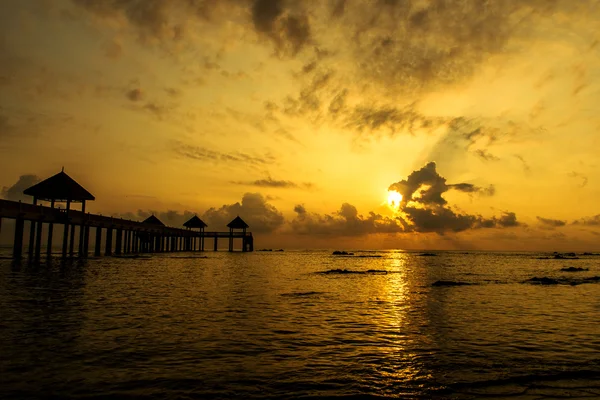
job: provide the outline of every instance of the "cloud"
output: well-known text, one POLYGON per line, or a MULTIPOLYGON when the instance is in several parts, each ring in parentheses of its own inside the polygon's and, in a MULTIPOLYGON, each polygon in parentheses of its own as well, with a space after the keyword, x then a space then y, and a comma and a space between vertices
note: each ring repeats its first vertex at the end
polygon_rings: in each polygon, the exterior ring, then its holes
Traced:
POLYGON ((276 50, 279 54, 295 55, 312 40, 311 33, 311 29, 308 17, 302 8, 300 3, 297 3, 295 9, 287 6, 292 4, 281 0, 255 0, 252 5, 251 11, 252 15, 252 19, 255 29, 258 33, 266 36, 274 43, 276 50))
POLYGON ((134 102, 142 100, 143 96, 142 90, 139 88, 133 88, 135 89, 128 90, 126 93, 126 97, 130 100, 134 102))
POLYGON ((600 214, 597 215, 589 217, 584 217, 580 219, 573 221, 573 224, 577 225, 592 226, 600 226, 600 214))
POLYGON ((495 187, 491 185, 486 188, 482 188, 469 183, 446 184, 446 179, 437 173, 435 162, 430 162, 419 170, 412 172, 407 179, 394 183, 388 187, 388 191, 396 191, 402 195, 402 200, 401 205, 404 205, 411 201, 415 200, 422 204, 429 205, 444 205, 448 202, 441 195, 450 189, 452 189, 467 193, 479 193, 485 195, 491 195, 495 194, 495 187))
POLYGON ((31 201, 33 197, 22 194, 24 190, 36 184, 42 180, 36 175, 30 174, 24 174, 26 175, 21 175, 16 183, 9 187, 3 187, 0 192, 0 196, 6 200, 19 201, 31 201))
POLYGON ((406 231, 400 219, 387 217, 371 212, 366 216, 359 215, 356 207, 348 203, 344 203, 336 213, 320 215, 322 214, 308 212, 303 205, 295 205, 294 210, 297 215, 290 223, 292 231, 297 234, 306 235, 354 236, 381 233, 398 233, 406 231))
POLYGON ((496 192, 493 185, 483 188, 467 183, 447 184, 446 179, 437 172, 435 162, 430 162, 422 168, 413 172, 405 179, 389 186, 388 190, 400 193, 403 197, 398 207, 403 216, 407 229, 419 232, 435 232, 441 234, 448 231, 460 232, 468 229, 487 228, 512 227, 520 225, 514 212, 505 212, 499 217, 485 218, 481 216, 456 212, 447 206, 447 202, 442 195, 450 189, 456 190, 470 194, 477 193, 484 195, 492 195, 496 192))
POLYGON ((578 186, 582 188, 586 186, 588 182, 588 178, 584 174, 573 171, 568 174, 568 176, 571 178, 578 181, 578 186))
POLYGON ((262 179, 251 181, 233 181, 234 184, 252 186, 274 188, 290 188, 311 189, 314 187, 314 183, 307 182, 297 183, 292 181, 286 180, 275 180, 270 177, 265 178, 267 179, 262 179))
POLYGON ((566 221, 562 220, 554 219, 542 218, 544 217, 536 216, 537 220, 543 225, 550 227, 561 227, 566 225, 566 221))
POLYGON ((226 227, 227 224, 237 216, 239 216, 249 225, 252 232, 261 233, 271 233, 275 231, 284 224, 284 216, 259 193, 247 193, 243 195, 241 202, 237 202, 233 204, 224 205, 219 208, 211 208, 202 214, 201 218, 213 229, 217 230, 226 227))
POLYGON ((264 156, 257 156, 237 151, 226 153, 208 149, 204 147, 189 145, 179 142, 173 142, 172 146, 172 150, 181 157, 199 161, 208 161, 216 164, 227 163, 252 165, 253 166, 263 166, 271 164, 275 162, 275 157, 269 154, 265 154, 264 156))

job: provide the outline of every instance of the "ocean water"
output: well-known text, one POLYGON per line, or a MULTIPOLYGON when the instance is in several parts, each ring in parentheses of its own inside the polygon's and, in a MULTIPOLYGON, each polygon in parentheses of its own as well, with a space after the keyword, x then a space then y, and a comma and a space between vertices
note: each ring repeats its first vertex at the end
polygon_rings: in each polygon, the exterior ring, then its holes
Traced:
POLYGON ((436 256, 401 251, 357 252, 352 256, 333 256, 330 251, 288 251, 280 252, 229 253, 221 252, 161 254, 142 258, 91 258, 87 260, 16 265, 9 259, 0 259, 0 399, 53 398, 138 398, 142 399, 281 398, 510 398, 529 399, 566 397, 600 398, 600 281, 600 255, 580 255, 579 260, 540 259, 540 253, 434 252, 436 256), (571 266, 589 269, 576 272, 560 271, 571 266), (555 279, 544 283, 528 281, 533 277, 555 279))

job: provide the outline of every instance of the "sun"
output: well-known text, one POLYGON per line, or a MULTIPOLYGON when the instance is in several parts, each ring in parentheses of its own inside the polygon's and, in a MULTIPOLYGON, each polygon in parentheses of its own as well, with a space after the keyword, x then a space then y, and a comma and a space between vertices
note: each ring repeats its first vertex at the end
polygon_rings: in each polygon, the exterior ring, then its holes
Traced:
POLYGON ((399 192, 395 191, 388 191, 388 193, 387 202, 390 207, 395 208, 399 207, 400 204, 402 200, 402 196, 399 192))

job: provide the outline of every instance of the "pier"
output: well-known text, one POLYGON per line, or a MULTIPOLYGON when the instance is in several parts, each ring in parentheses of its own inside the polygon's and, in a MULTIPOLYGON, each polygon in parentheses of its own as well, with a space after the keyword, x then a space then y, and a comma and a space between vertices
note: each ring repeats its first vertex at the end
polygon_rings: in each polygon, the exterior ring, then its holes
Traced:
POLYGON ((11 219, 15 221, 12 258, 19 259, 23 256, 25 224, 30 224, 27 253, 29 258, 40 259, 43 246, 49 258, 52 254, 56 224, 62 228, 61 254, 63 258, 76 256, 83 258, 88 257, 91 251, 95 257, 102 256, 189 251, 205 251, 205 239, 213 240, 213 250, 218 251, 218 239, 228 240, 228 251, 234 251, 234 240, 241 240, 243 252, 250 252, 254 250, 252 233, 247 231, 248 225, 238 216, 227 225, 230 231, 205 231, 207 225, 196 215, 184 224, 184 228, 170 227, 166 226, 154 215, 141 222, 84 212, 86 202, 96 200, 93 196, 63 171, 27 189, 22 193, 33 196, 33 204, 4 200, 0 200, 0 233, 3 226, 2 219, 11 219), (81 203, 81 210, 70 209, 73 203, 81 203), (66 203, 66 209, 55 208, 56 203, 66 203), (50 202, 50 206, 40 205, 38 201, 50 202), (93 233, 93 249, 90 249, 90 237, 93 233), (42 244, 45 235, 45 246, 42 244), (77 237, 77 248, 74 241, 77 237))

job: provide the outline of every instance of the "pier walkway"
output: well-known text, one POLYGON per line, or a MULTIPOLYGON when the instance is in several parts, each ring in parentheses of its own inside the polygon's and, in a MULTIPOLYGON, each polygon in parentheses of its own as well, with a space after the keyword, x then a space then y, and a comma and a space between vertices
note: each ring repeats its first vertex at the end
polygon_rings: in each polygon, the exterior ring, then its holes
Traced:
POLYGON ((89 253, 90 237, 90 230, 94 229, 93 252, 94 256, 163 252, 188 251, 204 251, 206 238, 213 240, 213 250, 218 251, 218 239, 227 239, 229 243, 229 251, 233 251, 234 239, 242 239, 242 251, 253 251, 253 237, 251 232, 230 230, 226 232, 197 231, 123 219, 71 210, 4 200, 0 200, 0 232, 2 228, 2 219, 15 219, 13 249, 13 258, 21 258, 23 251, 25 221, 31 226, 28 244, 28 252, 31 257, 39 258, 41 254, 43 236, 45 236, 45 250, 49 256, 52 248, 54 224, 62 225, 63 230, 62 257, 73 256, 76 252, 79 257, 87 257, 89 253), (75 236, 80 237, 75 249, 75 236))

